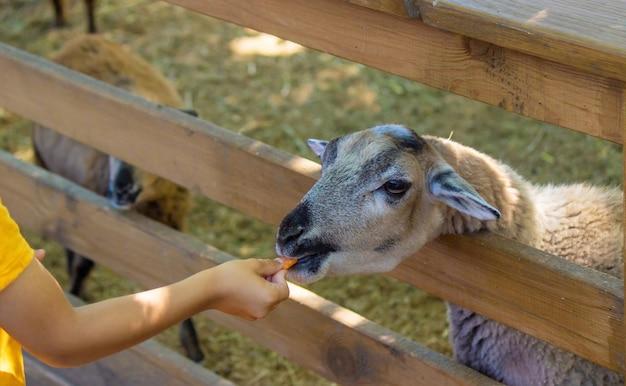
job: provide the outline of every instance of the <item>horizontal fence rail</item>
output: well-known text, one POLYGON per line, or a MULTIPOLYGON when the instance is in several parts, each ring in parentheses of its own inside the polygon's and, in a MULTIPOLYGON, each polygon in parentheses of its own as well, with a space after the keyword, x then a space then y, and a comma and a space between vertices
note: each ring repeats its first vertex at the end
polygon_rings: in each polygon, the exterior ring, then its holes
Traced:
POLYGON ((591 74, 570 67, 429 26, 417 19, 402 18, 341 0, 166 0, 171 3, 217 18, 294 41, 303 45, 461 95, 530 117, 616 142, 622 144, 623 130, 619 125, 620 100, 624 82, 591 74))
MULTIPOLYGON (((153 287, 169 283, 233 258, 225 253, 208 246, 193 238, 132 212, 119 212, 111 208, 105 199, 45 170, 18 160, 7 153, 0 151, 0 193, 4 202, 20 224, 58 241, 81 254, 85 255, 146 287, 153 287)), ((291 297, 266 318, 254 323, 214 311, 204 312, 207 316, 225 326, 244 333, 265 346, 333 381, 348 385, 405 385, 408 379, 412 384, 428 386, 435 385, 499 385, 495 381, 382 327, 303 288, 290 284, 291 297)))
MULTIPOLYGON (((621 0, 527 0, 416 0, 423 21, 429 25, 458 33, 547 59, 570 65, 591 73, 626 81, 626 4, 621 0)), ((386 6, 385 11, 390 10, 399 5, 397 2, 386 6)))
POLYGON ((406 18, 414 18, 419 16, 419 10, 417 5, 414 0, 348 0, 350 3, 366 7, 378 11, 406 18))
MULTIPOLYGON (((6 108, 149 171, 169 179, 268 223, 275 224, 292 208, 315 181, 320 166, 315 163, 283 152, 174 110, 153 104, 110 86, 12 48, 0 45, 0 105, 6 108)), ((446 299, 559 346, 609 368, 621 369, 623 365, 624 342, 623 303, 623 283, 619 280, 494 235, 444 238, 433 243, 401 265, 392 275, 446 299)), ((127 274, 138 268, 129 265, 127 274)))
POLYGON ((425 24, 507 48, 571 66, 590 73, 626 81, 626 28, 624 24, 626 17, 626 7, 622 0, 589 0, 583 2, 576 0, 465 0, 349 0, 349 2, 392 15, 404 17, 420 17, 425 24))
POLYGON ((391 275, 459 305, 479 312, 484 315, 573 352, 592 361, 616 370, 623 370, 624 315, 623 302, 623 281, 592 269, 584 268, 533 248, 493 234, 482 234, 470 237, 446 236, 426 246, 413 257, 399 266, 391 275))
MULTIPOLYGON (((29 386, 154 386, 158 385, 175 386, 238 386, 233 383, 216 375, 207 369, 194 363, 180 354, 159 343, 153 338, 122 351, 77 368, 53 368, 41 362, 28 352, 24 352, 25 375, 29 386)), ((86 305, 81 299, 68 294, 68 300, 76 307, 86 305)))

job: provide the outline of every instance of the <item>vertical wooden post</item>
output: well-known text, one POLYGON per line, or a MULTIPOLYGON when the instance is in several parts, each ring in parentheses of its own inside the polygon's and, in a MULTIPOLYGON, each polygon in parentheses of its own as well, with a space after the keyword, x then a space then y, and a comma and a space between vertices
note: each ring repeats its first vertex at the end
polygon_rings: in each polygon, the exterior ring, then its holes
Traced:
MULTIPOLYGON (((624 144, 626 141, 626 83, 624 83, 622 89, 620 112, 619 122, 623 133, 622 148, 623 157, 624 173, 624 233, 624 238, 626 242, 626 154, 624 151, 624 144)), ((626 375, 626 358, 622 357, 622 364, 623 374, 626 375)), ((626 272, 626 247, 623 251, 623 263, 625 268, 624 272, 626 272)), ((624 319, 626 322, 626 308, 624 308, 624 319)), ((626 286, 624 284, 625 298, 626 300, 626 286)), ((624 352, 626 353, 626 339, 624 340, 625 348, 624 352)), ((624 278, 626 284, 626 275, 624 278)), ((626 323, 624 328, 626 331, 626 323)))

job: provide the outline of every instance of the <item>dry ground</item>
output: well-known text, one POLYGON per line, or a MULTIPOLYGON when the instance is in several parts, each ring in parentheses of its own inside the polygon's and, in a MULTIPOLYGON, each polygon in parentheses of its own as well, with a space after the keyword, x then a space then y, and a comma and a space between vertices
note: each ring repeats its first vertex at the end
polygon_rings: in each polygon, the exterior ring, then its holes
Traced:
MULTIPOLYGON (((555 183, 581 181, 617 185, 622 185, 621 150, 618 146, 501 111, 497 109, 289 43, 159 2, 104 0, 99 2, 98 16, 100 29, 106 37, 128 45, 157 67, 175 83, 189 105, 194 107, 204 119, 291 152, 313 158, 304 142, 309 137, 329 138, 384 122, 404 123, 420 132, 445 136, 475 147, 509 163, 535 183, 555 183)), ((318 293, 434 349, 449 354, 445 308, 441 301, 417 289, 380 276, 328 279, 311 286, 318 293)), ((199 321, 203 346, 208 356, 203 365, 243 385, 327 385, 326 381, 237 334, 207 321, 199 321)), ((45 56, 55 51, 68 39, 84 30, 82 1, 70 1, 70 27, 62 30, 51 30, 51 10, 47 0, 0 0, 0 41, 45 56)), ((200 239, 240 257, 272 257, 274 229, 201 197, 197 197, 188 225, 189 232, 200 239)), ((0 147, 26 159, 30 156, 29 123, 0 110, 0 147)), ((90 301, 127 293, 137 288, 100 266, 88 284, 90 301)), ((62 249, 57 245, 29 234, 31 244, 49 249, 47 265, 61 281, 65 282, 62 249)), ((176 330, 169 330, 158 338, 178 349, 176 330)))

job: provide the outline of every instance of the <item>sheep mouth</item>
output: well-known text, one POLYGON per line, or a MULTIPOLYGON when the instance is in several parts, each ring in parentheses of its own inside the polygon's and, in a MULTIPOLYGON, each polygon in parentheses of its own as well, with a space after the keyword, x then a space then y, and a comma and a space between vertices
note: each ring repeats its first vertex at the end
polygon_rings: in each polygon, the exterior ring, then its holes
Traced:
POLYGON ((288 280, 301 284, 311 283, 320 279, 328 272, 331 261, 330 256, 339 250, 337 246, 330 243, 312 239, 302 240, 298 245, 287 248, 278 244, 276 246, 277 255, 283 258, 294 259, 298 260, 288 269, 287 276, 288 280))
POLYGON ((322 279, 328 271, 330 263, 329 258, 331 252, 326 252, 322 253, 311 254, 300 257, 296 263, 287 271, 287 279, 298 284, 308 284, 322 279))
POLYGON ((330 252, 325 252, 321 253, 317 253, 306 255, 297 259, 297 262, 289 270, 306 271, 313 273, 316 273, 324 262, 329 256, 330 252))

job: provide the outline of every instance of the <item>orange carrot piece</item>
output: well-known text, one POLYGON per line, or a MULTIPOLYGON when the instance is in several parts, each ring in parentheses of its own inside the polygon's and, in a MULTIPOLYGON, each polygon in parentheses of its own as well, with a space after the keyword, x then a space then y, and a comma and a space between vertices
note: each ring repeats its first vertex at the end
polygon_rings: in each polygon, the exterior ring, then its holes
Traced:
POLYGON ((296 264, 298 260, 293 258, 289 258, 283 257, 282 259, 281 257, 282 263, 282 268, 283 270, 287 270, 291 268, 294 264, 296 264))

